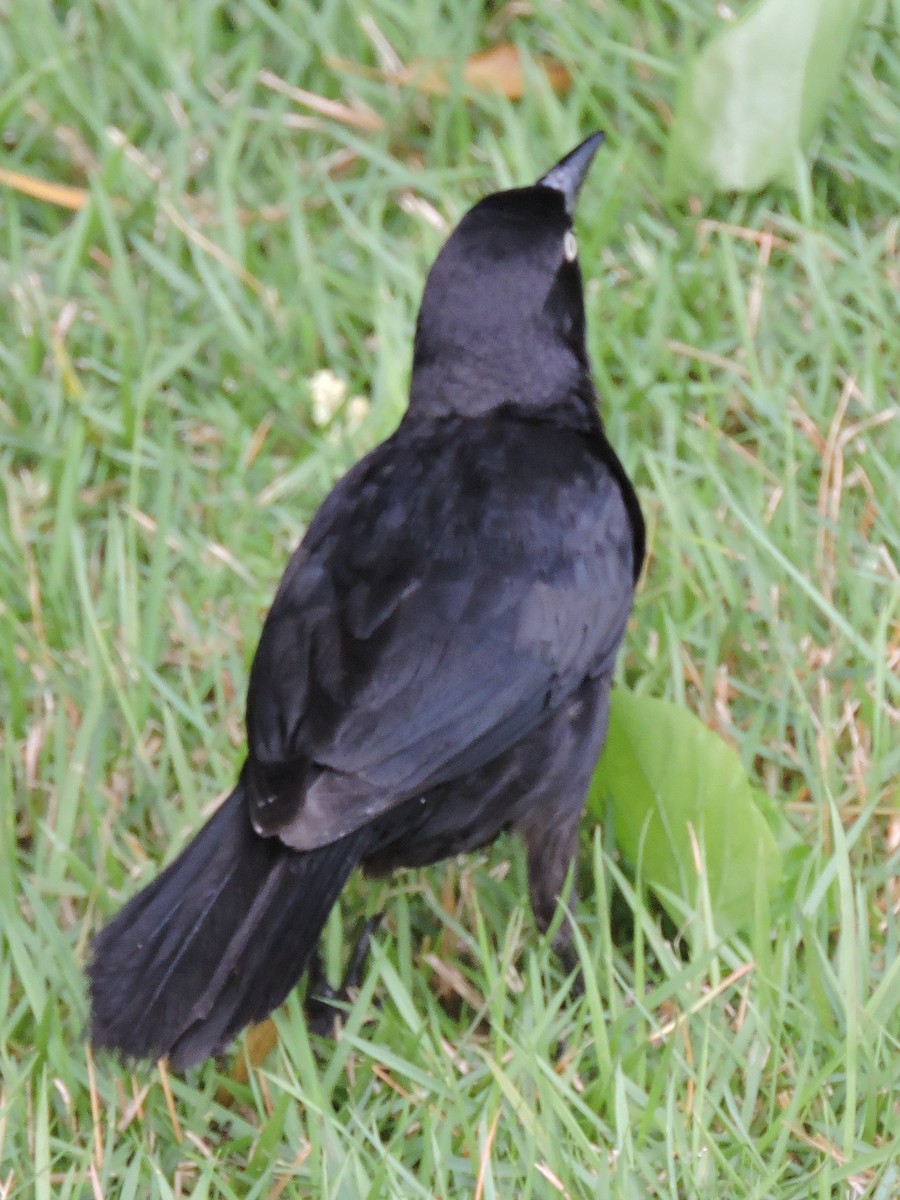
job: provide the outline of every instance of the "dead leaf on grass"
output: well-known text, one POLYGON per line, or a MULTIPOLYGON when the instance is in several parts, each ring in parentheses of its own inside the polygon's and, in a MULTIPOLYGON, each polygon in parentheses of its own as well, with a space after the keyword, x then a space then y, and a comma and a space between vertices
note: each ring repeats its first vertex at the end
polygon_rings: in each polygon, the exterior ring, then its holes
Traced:
MULTIPOLYGON (((475 91, 489 91, 502 94, 509 100, 520 100, 527 90, 528 78, 526 63, 518 47, 510 43, 503 43, 469 57, 462 66, 461 77, 467 87, 475 91)), ((345 59, 330 57, 325 60, 334 69, 412 88, 429 95, 444 95, 449 93, 457 65, 450 61, 432 62, 417 61, 399 70, 391 71, 375 68, 362 67, 345 59)), ((571 78, 566 68, 556 60, 546 57, 541 57, 534 60, 536 66, 544 72, 553 91, 562 94, 571 86, 571 78)))

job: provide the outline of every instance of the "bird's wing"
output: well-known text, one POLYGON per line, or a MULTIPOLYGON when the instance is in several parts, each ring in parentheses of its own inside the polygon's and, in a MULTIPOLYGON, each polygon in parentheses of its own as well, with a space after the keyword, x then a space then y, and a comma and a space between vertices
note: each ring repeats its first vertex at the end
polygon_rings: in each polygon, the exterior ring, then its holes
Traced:
POLYGON ((417 556, 404 561, 386 548, 355 576, 335 566, 336 549, 325 539, 318 550, 300 549, 289 567, 264 628, 251 675, 248 716, 251 811, 256 828, 302 850, 328 843, 411 797, 492 761, 538 725, 590 674, 611 671, 632 602, 628 521, 618 488, 610 479, 595 511, 604 517, 588 554, 544 547, 545 571, 526 551, 496 559, 488 543, 462 563, 417 556))

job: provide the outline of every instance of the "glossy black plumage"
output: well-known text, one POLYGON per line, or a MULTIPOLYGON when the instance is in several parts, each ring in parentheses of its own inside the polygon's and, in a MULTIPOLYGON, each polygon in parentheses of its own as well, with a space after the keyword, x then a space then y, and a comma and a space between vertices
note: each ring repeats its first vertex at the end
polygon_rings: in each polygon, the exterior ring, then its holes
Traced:
POLYGON ((533 186, 489 196, 465 216, 429 274, 417 327, 409 410, 395 434, 354 467, 327 497, 286 570, 264 626, 250 676, 247 711, 248 755, 235 793, 166 872, 128 904, 96 940, 90 967, 93 1041, 136 1057, 170 1054, 178 1067, 220 1051, 247 1022, 267 1016, 299 979, 346 877, 358 863, 371 872, 426 863, 486 844, 505 829, 517 830, 527 842, 532 906, 541 929, 550 923, 576 844, 578 818, 605 733, 611 680, 643 556, 643 527, 637 498, 603 432, 585 350, 582 286, 570 227, 575 196, 599 141, 595 135, 533 186))

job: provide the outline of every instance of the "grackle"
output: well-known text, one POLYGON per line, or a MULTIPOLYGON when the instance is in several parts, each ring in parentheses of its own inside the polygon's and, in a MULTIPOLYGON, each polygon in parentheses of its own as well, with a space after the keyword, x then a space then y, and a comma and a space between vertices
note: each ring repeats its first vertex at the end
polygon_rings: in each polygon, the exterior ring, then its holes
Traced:
MULTIPOLYGON (((644 526, 636 494, 603 430, 586 350, 583 288, 572 224, 577 195, 603 135, 596 132, 531 186, 490 194, 467 213, 447 241, 429 273, 416 327, 409 408, 395 433, 354 466, 326 497, 286 569, 263 627, 250 675, 246 715, 248 751, 234 791, 185 849, 97 935, 89 965, 92 1042, 132 1058, 164 1056, 179 1070, 222 1051, 245 1025, 265 1019, 311 966, 326 918, 355 866, 372 875, 426 864, 488 844, 505 830, 520 833, 526 845, 531 906, 541 931, 551 924, 576 849, 578 820, 606 732, 611 681, 644 555, 644 526)), ((569 949, 564 921, 556 949, 569 949)))

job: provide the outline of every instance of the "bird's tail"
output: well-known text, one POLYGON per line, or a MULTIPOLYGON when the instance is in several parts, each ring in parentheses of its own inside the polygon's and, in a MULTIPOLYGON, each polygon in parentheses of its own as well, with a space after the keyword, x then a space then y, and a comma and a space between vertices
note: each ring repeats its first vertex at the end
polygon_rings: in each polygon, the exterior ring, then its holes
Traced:
POLYGON ((241 783, 175 861, 118 913, 96 938, 88 971, 91 993, 91 1036, 93 1044, 136 1058, 170 1056, 174 1069, 183 1069, 223 1050, 246 1024, 262 1020, 281 1003, 300 978, 342 887, 365 851, 366 830, 359 830, 334 843, 310 852, 291 851, 275 838, 262 838, 252 831, 241 783))

